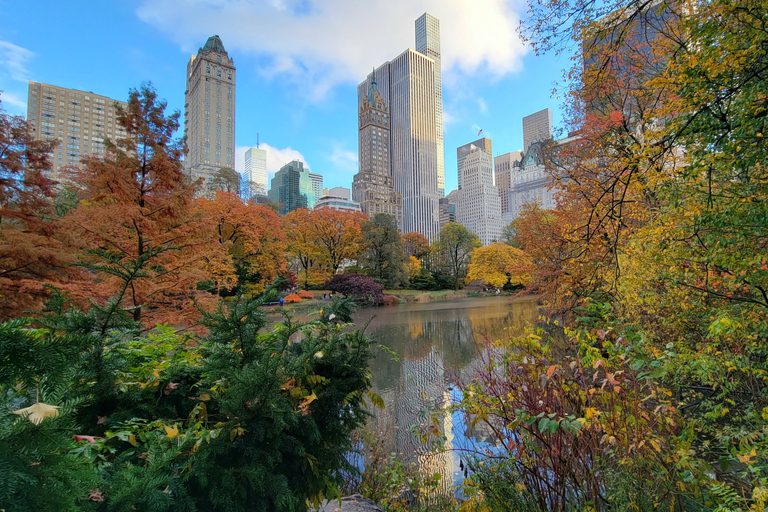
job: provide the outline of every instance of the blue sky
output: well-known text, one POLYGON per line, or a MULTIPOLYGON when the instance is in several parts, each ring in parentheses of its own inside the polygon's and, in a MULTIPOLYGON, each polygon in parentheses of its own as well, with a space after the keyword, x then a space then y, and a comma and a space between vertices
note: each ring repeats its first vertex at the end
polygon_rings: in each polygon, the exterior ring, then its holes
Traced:
POLYGON ((0 0, 0 87, 4 109, 11 114, 26 114, 27 80, 90 91, 124 101, 130 89, 150 80, 171 110, 183 110, 186 63, 209 36, 218 33, 237 68, 236 119, 237 170, 241 170, 244 149, 256 144, 257 134, 268 151, 268 168, 272 173, 289 160, 300 158, 324 177, 325 187, 349 186, 357 167, 357 132, 356 87, 371 69, 414 45, 414 20, 426 11, 440 19, 443 72, 446 192, 456 187, 456 147, 475 140, 479 129, 492 140, 495 156, 522 147, 522 117, 546 107, 553 108, 555 125, 561 125, 560 98, 552 97, 552 90, 570 61, 565 57, 537 57, 520 42, 515 30, 526 9, 522 2, 498 0, 75 0, 0 0))

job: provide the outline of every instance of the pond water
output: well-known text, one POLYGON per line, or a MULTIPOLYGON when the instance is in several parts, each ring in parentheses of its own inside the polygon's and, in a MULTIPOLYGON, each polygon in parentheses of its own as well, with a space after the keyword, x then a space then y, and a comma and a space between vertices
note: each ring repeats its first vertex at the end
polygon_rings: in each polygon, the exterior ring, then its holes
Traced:
POLYGON ((444 484, 461 482, 462 473, 459 467, 459 458, 463 450, 480 445, 488 446, 491 441, 489 434, 477 425, 472 430, 460 413, 442 414, 437 427, 445 438, 444 450, 433 454, 429 444, 423 443, 413 427, 425 428, 430 420, 431 412, 443 409, 459 397, 455 385, 457 380, 465 382, 475 376, 485 342, 522 334, 526 325, 536 323, 537 312, 534 298, 513 300, 508 297, 460 298, 442 302, 412 303, 397 306, 359 310, 353 318, 359 329, 373 316, 366 332, 376 344, 382 344, 398 355, 397 359, 385 351, 377 349, 375 358, 372 362, 373 389, 384 401, 385 409, 374 409, 369 426, 380 441, 385 453, 396 453, 405 464, 417 464, 425 474, 441 474, 444 484))

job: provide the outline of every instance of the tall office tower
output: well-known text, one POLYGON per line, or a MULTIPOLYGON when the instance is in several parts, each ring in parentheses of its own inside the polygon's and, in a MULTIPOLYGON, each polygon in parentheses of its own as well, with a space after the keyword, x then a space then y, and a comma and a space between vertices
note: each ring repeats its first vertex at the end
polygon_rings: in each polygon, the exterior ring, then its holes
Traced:
POLYGON ((391 173, 390 144, 390 122, 389 111, 378 91, 374 72, 371 83, 359 109, 359 159, 360 171, 353 177, 352 192, 352 199, 359 203, 362 211, 370 218, 379 213, 385 213, 395 217, 398 229, 402 231, 402 197, 395 189, 391 173))
POLYGON ((440 27, 439 20, 428 13, 425 13, 415 21, 416 40, 415 50, 431 58, 434 62, 435 102, 436 129, 437 135, 438 175, 438 193, 441 198, 445 193, 444 143, 443 130, 443 110, 440 43, 440 27))
POLYGON ((482 150, 493 160, 492 149, 492 141, 485 137, 464 145, 457 148, 457 161, 458 183, 458 189, 461 190, 462 186, 462 169, 466 158, 469 154, 472 148, 475 147, 482 150))
POLYGON ((534 113, 523 118, 523 128, 524 142, 523 151, 528 151, 529 146, 534 142, 549 140, 553 138, 553 119, 551 109, 547 108, 534 113))
POLYGON ((314 196, 314 201, 307 207, 311 209, 314 208, 317 199, 323 196, 323 176, 319 174, 310 172, 309 177, 312 183, 313 190, 314 196))
POLYGON ((283 166, 273 177, 268 195, 270 201, 278 204, 278 215, 284 215, 291 211, 301 208, 313 209, 316 200, 313 182, 310 177, 309 169, 304 167, 303 161, 295 160, 283 166))
POLYGON ((266 164, 267 153, 266 150, 255 147, 250 147, 245 154, 245 169, 243 177, 246 183, 247 193, 246 192, 247 200, 255 196, 262 197, 267 197, 268 181, 268 176, 266 164))
POLYGON ((375 78, 384 105, 389 105, 390 131, 389 153, 391 173, 395 190, 402 195, 403 218, 402 232, 417 231, 431 241, 439 235, 438 184, 438 162, 434 83, 434 60, 409 48, 396 58, 375 69, 358 87, 358 108, 361 109, 375 78))
POLYGON ((458 199, 456 207, 457 222, 479 236, 484 247, 496 241, 500 240, 502 224, 501 219, 501 202, 497 187, 493 185, 493 172, 492 159, 481 148, 473 146, 465 159, 462 171, 463 188, 458 191, 458 199))
POLYGON ((456 222, 456 205, 458 197, 458 189, 455 189, 439 200, 440 222, 440 229, 441 229, 450 222, 456 222))
POLYGON ((128 104, 107 97, 88 92, 35 82, 28 82, 28 98, 27 119, 33 135, 36 140, 58 139, 61 143, 51 155, 52 169, 50 177, 57 181, 66 181, 66 176, 61 172, 65 166, 78 166, 82 157, 93 156, 103 158, 105 154, 104 139, 114 139, 126 137, 126 133, 116 120, 116 105, 126 109, 128 104))
MULTIPOLYGON (((233 61, 228 55, 218 34, 209 38, 196 56, 192 55, 187 65, 187 75, 185 97, 185 119, 184 134, 188 149, 184 167, 186 173, 191 182, 201 178, 208 182, 220 168, 234 168, 235 134, 235 93, 236 73, 233 61)), ((204 183, 200 190, 208 191, 209 187, 204 183)))
POLYGON ((522 150, 507 153, 494 158, 495 184, 499 191, 501 203, 501 214, 503 222, 508 224, 509 201, 508 192, 512 185, 512 175, 516 168, 519 168, 522 157, 522 150))

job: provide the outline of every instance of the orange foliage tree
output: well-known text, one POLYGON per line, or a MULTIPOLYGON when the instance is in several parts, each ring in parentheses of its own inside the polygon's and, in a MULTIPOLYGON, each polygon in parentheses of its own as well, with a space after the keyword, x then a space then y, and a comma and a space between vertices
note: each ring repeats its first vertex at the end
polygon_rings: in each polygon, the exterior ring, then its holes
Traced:
POLYGON ((64 271, 71 258, 59 238, 54 221, 53 199, 55 183, 44 174, 51 169, 49 154, 57 146, 57 141, 35 141, 24 118, 6 115, 0 103, 0 318, 5 319, 22 315, 26 311, 39 309, 46 296, 44 284, 49 281, 60 285, 65 279, 64 271))
POLYGON ((356 259, 362 250, 362 223, 368 219, 362 212, 353 212, 341 211, 330 208, 323 208, 311 212, 310 218, 315 236, 315 240, 319 249, 320 261, 330 270, 331 274, 336 274, 343 262, 348 259, 356 259))
POLYGON ((305 288, 310 284, 320 284, 328 278, 323 271, 319 276, 316 271, 311 275, 312 270, 317 270, 320 259, 319 248, 315 241, 315 236, 310 219, 311 211, 302 208, 290 212, 281 218, 288 243, 288 254, 300 267, 299 274, 303 273, 305 288))
POLYGON ((127 132, 125 138, 106 142, 107 156, 104 161, 87 159, 75 180, 82 187, 79 207, 67 214, 62 220, 78 236, 79 264, 91 270, 94 277, 83 291, 90 297, 107 302, 111 312, 117 312, 119 308, 128 311, 134 320, 150 325, 163 320, 179 323, 179 310, 194 316, 196 309, 190 307, 197 283, 209 279, 204 268, 225 257, 217 244, 212 244, 214 223, 210 217, 195 209, 193 201, 194 187, 185 183, 181 160, 183 145, 172 137, 179 126, 179 112, 165 116, 166 103, 158 98, 152 86, 144 84, 140 90, 130 90, 127 109, 117 108, 117 121, 127 132))
POLYGON ((284 273, 287 269, 285 252, 287 245, 286 236, 280 225, 280 219, 273 210, 263 205, 242 202, 235 194, 218 191, 214 200, 198 199, 200 209, 215 222, 218 241, 228 253, 226 265, 219 270, 219 280, 237 278, 240 291, 261 292, 267 284, 271 283, 276 275, 284 273))

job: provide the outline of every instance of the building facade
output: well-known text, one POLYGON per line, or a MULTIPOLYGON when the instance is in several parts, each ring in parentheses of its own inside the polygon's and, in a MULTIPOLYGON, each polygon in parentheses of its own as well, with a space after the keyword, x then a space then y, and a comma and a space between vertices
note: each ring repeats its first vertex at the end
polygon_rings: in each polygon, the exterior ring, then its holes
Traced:
MULTIPOLYGON (((309 172, 309 179, 311 180, 315 201, 323 196, 323 176, 317 173, 309 172)), ((313 201, 308 208, 314 208, 315 204, 313 201)))
POLYGON ((508 153, 494 157, 495 186, 498 188, 501 202, 501 215, 503 223, 508 224, 509 212, 509 199, 508 192, 512 184, 512 176, 519 168, 523 154, 521 150, 508 153))
POLYGON ((278 204, 278 215, 284 215, 291 211, 301 208, 313 209, 316 201, 313 182, 310 177, 309 169, 304 167, 303 161, 295 160, 283 166, 275 175, 271 181, 271 185, 268 195, 270 201, 278 204))
POLYGON ((245 163, 243 177, 245 184, 245 193, 247 200, 256 197, 266 197, 268 188, 267 158, 267 154, 266 150, 255 147, 250 147, 245 154, 245 163))
POLYGON ((539 141, 545 141, 553 138, 553 115, 551 109, 547 108, 529 115, 523 118, 523 134, 524 140, 523 151, 528 151, 529 146, 533 143, 539 141))
POLYGON ((188 150, 185 160, 184 170, 191 182, 201 178, 205 181, 200 190, 209 190, 206 184, 220 168, 235 168, 235 99, 236 71, 233 60, 229 57, 218 35, 213 35, 199 51, 197 55, 192 55, 187 65, 187 75, 185 97, 185 115, 184 134, 188 150))
POLYGON ((334 187, 329 190, 324 190, 323 196, 317 199, 314 209, 330 208, 342 211, 361 212, 361 207, 359 203, 350 199, 350 189, 343 187, 334 187))
POLYGON ((105 155, 104 139, 113 140, 127 136, 125 130, 117 123, 116 106, 126 109, 128 104, 107 97, 88 92, 35 82, 28 82, 27 118, 32 134, 36 140, 59 140, 60 144, 51 155, 52 170, 49 177, 60 182, 65 182, 67 178, 63 173, 64 166, 78 166, 82 158, 94 156, 102 159, 105 155))
POLYGON ((485 137, 464 145, 457 148, 457 163, 458 185, 459 191, 462 187, 462 171, 465 160, 473 148, 478 148, 482 150, 493 160, 492 147, 492 143, 491 139, 485 137))
POLYGON ((493 171, 492 160, 482 148, 472 147, 465 159, 462 171, 462 177, 463 187, 458 192, 456 211, 457 222, 478 236, 484 247, 500 240, 502 227, 501 214, 501 203, 498 190, 493 184, 493 171))
POLYGON ((409 48, 399 56, 375 69, 358 87, 358 108, 361 112, 374 81, 384 105, 389 107, 389 139, 388 155, 394 188, 402 197, 402 232, 417 231, 431 241, 439 234, 439 197, 438 176, 439 162, 443 160, 438 152, 435 80, 435 64, 433 59, 409 48))
POLYGON ((434 64, 435 102, 436 132, 438 163, 438 194, 441 198, 445 193, 444 141, 443 130, 443 108, 440 40, 440 25, 438 19, 428 13, 425 13, 415 21, 416 45, 416 51, 432 59, 434 64))
POLYGON ((456 205, 458 197, 458 189, 455 189, 439 200, 440 224, 440 230, 449 223, 456 222, 456 205))
POLYGON ((387 213, 396 219, 399 231, 402 231, 402 197, 394 188, 394 183, 391 172, 390 131, 390 119, 389 110, 378 90, 378 86, 374 72, 371 78, 371 82, 359 108, 358 121, 358 142, 360 170, 353 178, 352 189, 352 199, 360 204, 361 211, 371 218, 377 213, 387 213))
POLYGON ((526 205, 535 203, 544 209, 553 209, 556 205, 555 191, 551 189, 552 181, 541 158, 541 149, 545 142, 539 141, 533 142, 524 154, 521 161, 512 174, 512 182, 510 188, 507 192, 509 208, 507 216, 508 223, 519 216, 522 210, 526 205))

